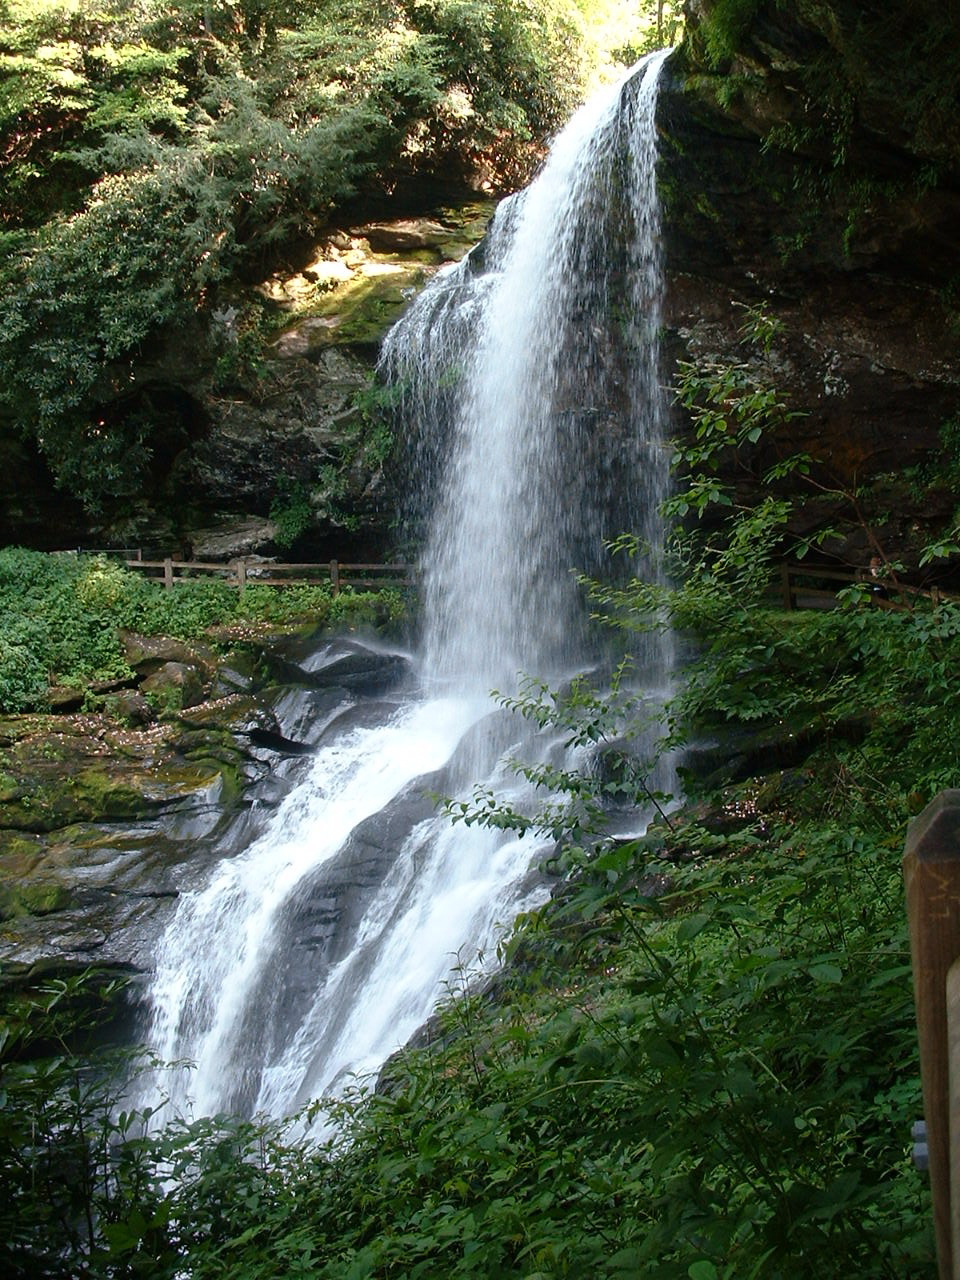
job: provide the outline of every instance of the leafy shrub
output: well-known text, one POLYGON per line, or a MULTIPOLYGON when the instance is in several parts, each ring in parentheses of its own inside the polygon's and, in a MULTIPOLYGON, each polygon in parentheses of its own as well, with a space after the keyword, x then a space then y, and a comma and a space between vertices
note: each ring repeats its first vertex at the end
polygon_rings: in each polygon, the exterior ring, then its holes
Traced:
POLYGON ((237 617, 251 621, 278 622, 290 617, 309 616, 326 623, 330 618, 331 594, 328 585, 308 585, 285 587, 282 591, 248 581, 240 595, 237 606, 237 617))
POLYGON ((178 579, 174 590, 164 590, 158 584, 137 578, 127 573, 130 592, 123 611, 115 624, 147 634, 165 634, 184 640, 200 638, 208 627, 230 621, 238 612, 237 589, 222 581, 205 579, 178 579))
POLYGON ((22 711, 35 707, 45 692, 47 685, 47 675, 30 646, 10 642, 6 637, 0 640, 0 706, 12 712, 22 711))
MULTIPOLYGON (((580 25, 574 0, 405 0, 387 6, 314 0, 307 4, 77 3, 18 4, 0 17, 0 124, 3 209, 0 266, 0 405, 13 429, 37 443, 60 487, 94 510, 111 498, 138 493, 149 479, 154 427, 116 405, 117 387, 145 343, 175 324, 209 333, 219 283, 239 271, 259 279, 288 244, 301 244, 359 191, 387 191, 422 171, 516 182, 537 159, 539 141, 559 124, 578 86, 582 60, 572 52, 580 25)), ((254 373, 261 339, 247 327, 229 349, 201 351, 222 386, 254 373)))
POLYGON ((153 1169, 142 1159, 124 1114, 114 1120, 123 1082, 138 1054, 122 1050, 92 1050, 94 1028, 114 1011, 119 992, 118 983, 92 974, 68 979, 48 978, 20 992, 7 979, 0 995, 0 1168, 0 1258, 5 1275, 58 1278, 79 1267, 83 1274, 95 1275, 98 1246, 121 1208, 125 1194, 136 1199, 139 1214, 150 1214, 153 1169), (116 1174, 123 1169, 123 1193, 116 1174))
POLYGON ((278 484, 278 490, 270 509, 270 518, 276 526, 274 540, 279 547, 288 548, 312 525, 314 515, 309 489, 303 484, 287 480, 278 484))
POLYGON ((251 582, 241 591, 217 579, 181 579, 171 591, 107 558, 47 554, 19 548, 0 548, 0 710, 11 712, 44 709, 47 684, 79 685, 131 675, 119 634, 122 629, 189 640, 205 638, 208 628, 239 622, 281 623, 301 619, 341 626, 380 626, 400 622, 406 607, 397 590, 345 591, 333 599, 328 585, 270 587, 251 582))

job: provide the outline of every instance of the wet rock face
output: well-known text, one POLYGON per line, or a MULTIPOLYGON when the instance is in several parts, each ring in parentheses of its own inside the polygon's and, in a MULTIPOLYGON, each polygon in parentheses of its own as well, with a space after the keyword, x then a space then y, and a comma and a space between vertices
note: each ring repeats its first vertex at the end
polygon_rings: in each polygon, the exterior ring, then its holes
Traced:
POLYGON ((130 635, 125 639, 132 664, 146 675, 142 687, 172 666, 206 674, 208 698, 193 707, 178 703, 152 722, 126 725, 101 714, 13 716, 0 719, 0 965, 6 974, 83 969, 91 964, 133 974, 150 968, 156 943, 182 890, 198 885, 212 862, 246 847, 266 827, 277 805, 308 768, 317 742, 347 715, 362 716, 362 699, 398 683, 407 667, 398 653, 369 649, 352 639, 341 641, 301 635, 264 638, 260 652, 233 653, 218 664, 210 653, 174 640, 130 635), (315 682, 311 667, 330 678, 315 682))
MULTIPOLYGON (((935 130, 930 120, 942 110, 944 84, 956 85, 955 66, 932 35, 939 19, 922 7, 894 4, 870 14, 854 4, 759 4, 733 55, 711 61, 702 23, 718 7, 709 0, 691 0, 686 44, 668 63, 660 101, 661 175, 667 273, 668 368, 676 358, 743 361, 743 306, 760 305, 782 325, 769 356, 756 367, 803 416, 792 424, 782 445, 805 449, 820 461, 819 481, 839 491, 866 484, 878 513, 889 518, 884 534, 891 552, 911 556, 951 515, 949 496, 903 483, 903 470, 928 462, 939 447, 940 428, 960 409, 960 311, 947 283, 960 272, 956 227, 960 225, 960 134, 955 111, 935 130), (918 107, 919 80, 926 80, 927 112, 918 107)), ((853 530, 837 554, 855 564, 870 559, 867 538, 853 530)), ((824 502, 805 517, 807 529, 831 522, 837 511, 824 502)))

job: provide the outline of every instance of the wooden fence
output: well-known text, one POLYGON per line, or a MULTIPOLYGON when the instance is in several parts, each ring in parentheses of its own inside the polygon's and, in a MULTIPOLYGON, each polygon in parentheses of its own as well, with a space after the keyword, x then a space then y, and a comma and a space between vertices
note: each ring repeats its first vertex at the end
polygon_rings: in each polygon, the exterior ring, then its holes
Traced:
POLYGON ((783 562, 780 573, 783 607, 788 610, 808 608, 830 608, 836 605, 838 592, 845 586, 858 585, 869 588, 871 603, 880 608, 896 610, 910 608, 912 602, 919 598, 925 598, 936 602, 947 597, 935 587, 927 589, 912 586, 875 576, 869 570, 837 569, 783 562))
POLYGON ((238 558, 227 563, 178 560, 169 557, 159 560, 147 560, 139 558, 124 560, 126 566, 159 580, 169 589, 178 581, 201 577, 214 577, 233 587, 242 588, 249 584, 276 586, 293 585, 329 585, 334 596, 345 586, 376 591, 383 587, 407 587, 415 585, 413 567, 407 564, 343 563, 336 560, 311 564, 293 564, 238 558))
MULTIPOLYGON (((414 566, 403 563, 343 563, 336 560, 310 564, 273 562, 250 558, 238 558, 228 562, 210 562, 174 559, 144 559, 141 549, 124 548, 81 552, 87 555, 100 554, 119 559, 128 567, 160 580, 170 589, 177 580, 212 575, 237 588, 253 582, 272 586, 329 584, 334 595, 344 586, 373 590, 386 586, 408 587, 417 585, 414 566)), ((780 567, 780 588, 783 607, 787 610, 835 607, 837 594, 843 587, 857 584, 869 587, 871 603, 885 610, 911 608, 911 602, 921 597, 937 602, 942 599, 958 599, 935 588, 924 589, 873 576, 868 570, 840 569, 784 561, 780 567)))
POLYGON ((930 1175, 939 1280, 960 1280, 960 790, 948 790, 937 796, 909 826, 903 862, 918 1034, 928 1168, 930 1175))

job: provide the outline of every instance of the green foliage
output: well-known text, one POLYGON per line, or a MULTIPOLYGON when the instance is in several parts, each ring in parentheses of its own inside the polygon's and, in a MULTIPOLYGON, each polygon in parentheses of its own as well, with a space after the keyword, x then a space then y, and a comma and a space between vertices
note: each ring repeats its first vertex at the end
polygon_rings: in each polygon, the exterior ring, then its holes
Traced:
POLYGON ((383 625, 398 623, 405 613, 405 603, 397 590, 344 590, 334 599, 328 585, 274 588, 250 583, 241 591, 217 579, 183 579, 171 590, 102 557, 51 555, 19 548, 0 548, 0 711, 13 712, 45 709, 48 684, 84 685, 130 675, 119 633, 122 628, 145 634, 169 635, 184 640, 205 638, 208 628, 261 622, 280 623, 301 619, 338 626, 383 625))
POLYGON ((47 686, 45 673, 37 662, 31 645, 23 642, 32 638, 21 629, 9 631, 0 641, 0 705, 14 712, 36 706, 42 699, 47 686))
POLYGON ((739 50, 743 38, 762 5, 763 0, 717 0, 712 5, 701 29, 709 60, 715 66, 734 57, 739 50))
POLYGON ((274 540, 279 547, 288 548, 312 525, 314 513, 310 499, 310 490, 301 482, 287 480, 278 484, 277 492, 271 505, 270 516, 276 527, 274 540))
POLYGON ((381 465, 387 461, 394 447, 394 431, 395 413, 401 408, 406 388, 398 384, 379 384, 373 374, 366 386, 356 393, 353 403, 360 416, 363 427, 362 446, 364 460, 371 466, 381 465))
POLYGON ((110 678, 127 673, 114 617, 117 606, 116 578, 124 572, 102 561, 85 561, 72 557, 56 557, 15 548, 0 549, 0 616, 3 620, 0 663, 0 705, 11 712, 41 707, 47 683, 65 679, 79 682, 89 678, 110 678))
MULTIPOLYGON (((911 494, 916 502, 923 502, 933 490, 945 490, 949 493, 955 492, 960 482, 960 416, 954 416, 942 423, 939 432, 939 448, 921 463, 904 471, 904 478, 909 482, 911 494)), ((937 560, 960 555, 960 507, 953 512, 954 528, 943 531, 942 536, 924 549, 920 559, 921 568, 937 560)))
POLYGON ((239 307, 227 306, 213 313, 213 341, 219 351, 213 370, 213 382, 218 391, 253 388, 262 375, 264 367, 264 348, 268 335, 268 323, 262 307, 253 304, 239 307))
POLYGON ((95 1028, 111 1017, 120 992, 118 983, 89 974, 79 978, 50 978, 21 993, 7 984, 0 1000, 0 1261, 7 1276, 58 1277, 68 1274, 99 1274, 95 1264, 104 1237, 116 1228, 129 1203, 136 1202, 138 1215, 150 1214, 160 1191, 131 1117, 115 1111, 122 1097, 120 1084, 140 1055, 121 1050, 92 1050, 95 1028))
MULTIPOLYGON (((0 206, 3 210, 0 268, 0 404, 7 428, 37 442, 59 485, 94 511, 105 500, 139 492, 150 472, 154 429, 142 420, 109 410, 127 388, 142 348, 172 326, 186 326, 216 349, 217 290, 236 271, 254 279, 361 191, 381 192, 424 171, 516 183, 530 170, 542 138, 559 124, 579 87, 577 12, 571 0, 394 0, 382 5, 314 0, 304 5, 145 0, 18 0, 0 12, 0 206)), ((227 347, 209 352, 217 385, 227 387, 256 373, 258 335, 246 324, 227 347)))

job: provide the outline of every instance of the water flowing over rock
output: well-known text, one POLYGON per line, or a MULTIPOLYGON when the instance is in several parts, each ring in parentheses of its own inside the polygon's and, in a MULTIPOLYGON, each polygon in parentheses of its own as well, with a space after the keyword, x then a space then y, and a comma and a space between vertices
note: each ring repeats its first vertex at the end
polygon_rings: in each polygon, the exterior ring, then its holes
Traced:
POLYGON ((573 570, 598 568, 604 541, 629 528, 650 537, 667 476, 658 452, 662 406, 656 383, 660 269, 654 149, 649 143, 660 54, 644 73, 610 89, 578 114, 558 138, 536 183, 499 209, 485 247, 482 273, 468 259, 423 295, 386 340, 383 367, 394 382, 415 388, 406 405, 419 455, 417 462, 428 473, 432 524, 425 557, 427 596, 426 664, 433 675, 482 687, 513 682, 519 670, 558 669, 582 656, 573 570))
MULTIPOLYGON (((572 571, 597 567, 602 539, 630 525, 655 544, 657 500, 665 485, 656 348, 659 308, 654 112, 661 53, 580 111, 558 139, 536 183, 502 210, 484 256, 442 273, 391 335, 383 368, 401 390, 428 516, 424 652, 412 676, 369 683, 363 654, 321 653, 299 665, 319 697, 328 679, 347 687, 358 704, 314 735, 308 775, 281 799, 273 820, 242 853, 223 859, 195 890, 184 893, 158 954, 148 1040, 164 1059, 193 1059, 196 1069, 163 1081, 177 1107, 282 1114, 377 1067, 426 1020, 459 958, 469 965, 516 911, 544 892, 536 842, 483 826, 455 826, 433 810, 430 793, 469 796, 477 780, 514 807, 531 805, 530 785, 508 763, 512 756, 571 764, 563 744, 492 708, 487 691, 523 670, 558 681, 591 655, 572 571)), ((641 677, 655 687, 665 679, 670 654, 653 645, 641 677)))

